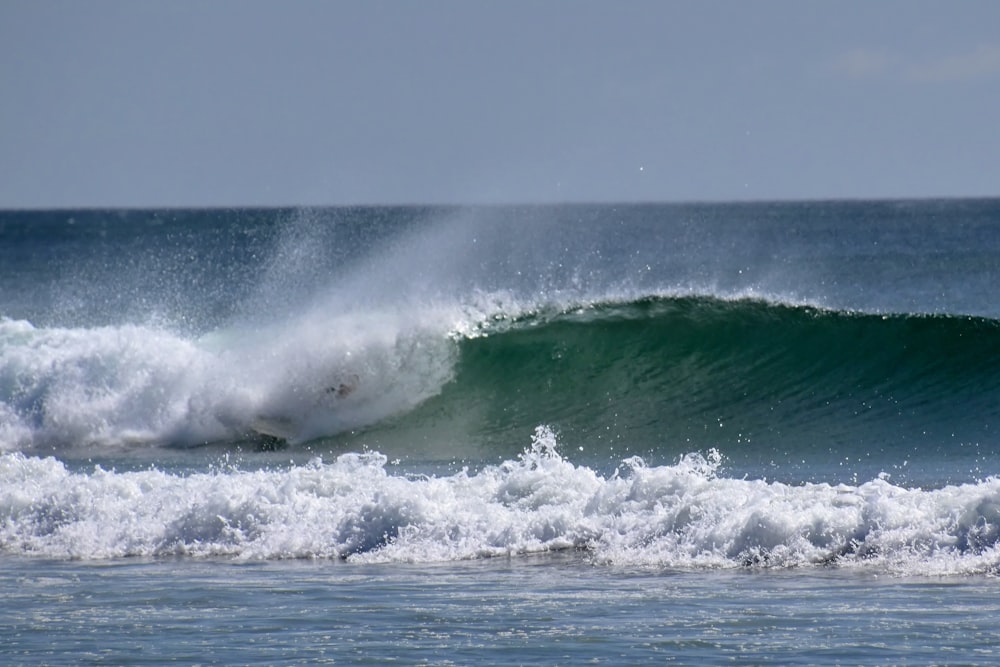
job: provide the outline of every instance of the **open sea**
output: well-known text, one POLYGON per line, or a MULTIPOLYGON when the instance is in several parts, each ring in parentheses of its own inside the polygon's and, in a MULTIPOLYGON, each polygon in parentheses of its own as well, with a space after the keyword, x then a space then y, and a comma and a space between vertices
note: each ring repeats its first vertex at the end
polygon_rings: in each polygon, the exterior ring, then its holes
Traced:
POLYGON ((284 209, 0 211, 0 663, 13 665, 226 664, 785 664, 874 665, 997 664, 1000 656, 1000 200, 965 200, 284 209))

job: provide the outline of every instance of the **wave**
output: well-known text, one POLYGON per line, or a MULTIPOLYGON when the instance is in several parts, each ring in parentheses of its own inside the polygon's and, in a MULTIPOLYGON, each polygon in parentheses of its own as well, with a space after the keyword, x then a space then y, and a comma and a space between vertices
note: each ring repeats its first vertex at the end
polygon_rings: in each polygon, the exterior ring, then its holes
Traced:
POLYGON ((694 295, 671 295, 612 301, 498 317, 483 325, 479 335, 462 339, 453 381, 403 420, 407 430, 433 422, 441 438, 444 425, 463 423, 467 431, 453 439, 467 438, 470 427, 487 452, 502 447, 512 431, 525 436, 535 424, 551 424, 589 451, 675 455, 692 448, 718 447, 733 455, 766 452, 791 459, 794 454, 821 453, 828 458, 878 454, 901 461, 931 447, 955 450, 968 445, 983 448, 996 440, 990 428, 1000 406, 1000 322, 992 319, 945 315, 856 313, 750 298, 727 299, 694 295))
POLYGON ((649 466, 637 457, 627 459, 608 477, 570 462, 558 454, 556 436, 548 428, 538 428, 529 448, 516 458, 470 473, 467 469, 446 476, 400 475, 381 453, 354 453, 279 470, 243 471, 232 467, 180 476, 157 470, 72 472, 54 458, 27 457, 19 453, 0 455, 0 553, 90 559, 142 556, 228 557, 237 559, 338 558, 360 562, 424 562, 580 550, 596 563, 677 568, 796 567, 831 566, 916 574, 995 573, 1000 567, 1000 481, 994 479, 933 490, 905 489, 882 477, 859 485, 786 484, 719 476, 720 456, 689 454, 666 466, 649 466))
POLYGON ((686 294, 530 307, 503 305, 424 308, 414 311, 316 313, 264 326, 228 328, 194 339, 147 327, 123 326, 83 329, 36 329, 24 321, 1 320, 0 441, 6 450, 142 443, 182 446, 274 436, 294 444, 326 437, 391 452, 451 460, 516 455, 516 442, 539 424, 549 424, 598 456, 658 451, 668 456, 715 445, 735 456, 762 447, 770 451, 884 454, 901 459, 927 447, 993 446, 992 423, 1000 404, 1000 321, 987 318, 948 315, 856 313, 754 298, 728 298, 686 294))

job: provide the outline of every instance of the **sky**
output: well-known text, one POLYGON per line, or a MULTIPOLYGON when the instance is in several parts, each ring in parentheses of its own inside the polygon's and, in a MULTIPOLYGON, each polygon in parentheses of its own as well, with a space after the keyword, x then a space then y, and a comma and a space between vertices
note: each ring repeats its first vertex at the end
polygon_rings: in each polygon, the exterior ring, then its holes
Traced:
POLYGON ((892 0, 619 1, 559 0, 282 0, 4 0, 0 5, 0 208, 192 206, 277 206, 741 200, 1000 196, 1000 1, 892 0))

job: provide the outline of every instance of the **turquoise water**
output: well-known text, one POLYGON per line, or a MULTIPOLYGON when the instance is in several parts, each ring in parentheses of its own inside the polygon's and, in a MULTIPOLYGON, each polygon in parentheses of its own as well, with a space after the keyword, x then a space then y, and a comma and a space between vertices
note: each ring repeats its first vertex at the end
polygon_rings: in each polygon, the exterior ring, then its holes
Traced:
POLYGON ((13 664, 227 663, 494 664, 660 663, 948 664, 992 662, 1000 529, 1000 307, 1000 203, 994 200, 280 210, 1 212, 0 217, 0 586, 3 598, 1 658, 13 664))

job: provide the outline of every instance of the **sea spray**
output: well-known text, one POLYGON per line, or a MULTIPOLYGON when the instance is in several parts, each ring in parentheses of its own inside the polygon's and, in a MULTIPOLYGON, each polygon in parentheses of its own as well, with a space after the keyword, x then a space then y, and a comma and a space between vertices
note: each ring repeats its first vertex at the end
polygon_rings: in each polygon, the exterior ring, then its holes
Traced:
POLYGON ((165 329, 130 325, 83 328, 36 328, 26 321, 0 320, 0 411, 5 417, 0 428, 0 450, 58 450, 150 445, 185 446, 253 438, 255 422, 266 419, 280 420, 286 427, 285 440, 295 442, 356 428, 404 412, 437 392, 451 377, 455 344, 444 333, 387 315, 369 313, 364 316, 315 318, 296 327, 218 331, 195 341, 165 329), (336 391, 346 381, 353 392, 336 391))

